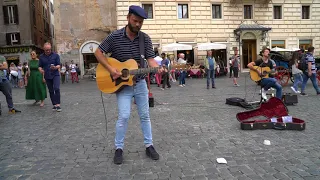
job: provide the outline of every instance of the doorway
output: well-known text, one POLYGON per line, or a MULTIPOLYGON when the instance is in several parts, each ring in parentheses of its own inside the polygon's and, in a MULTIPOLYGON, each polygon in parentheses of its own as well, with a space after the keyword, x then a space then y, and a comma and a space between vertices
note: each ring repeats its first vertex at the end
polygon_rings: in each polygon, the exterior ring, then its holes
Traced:
POLYGON ((91 67, 96 67, 98 64, 98 62, 94 54, 83 54, 84 65, 84 69, 87 70, 93 68, 91 67))
POLYGON ((212 54, 216 61, 216 63, 223 67, 227 67, 227 53, 226 49, 219 49, 217 50, 212 50, 212 54))
POLYGON ((243 59, 242 68, 247 68, 247 64, 249 64, 251 62, 255 61, 257 57, 256 46, 256 40, 242 40, 242 55, 243 59))

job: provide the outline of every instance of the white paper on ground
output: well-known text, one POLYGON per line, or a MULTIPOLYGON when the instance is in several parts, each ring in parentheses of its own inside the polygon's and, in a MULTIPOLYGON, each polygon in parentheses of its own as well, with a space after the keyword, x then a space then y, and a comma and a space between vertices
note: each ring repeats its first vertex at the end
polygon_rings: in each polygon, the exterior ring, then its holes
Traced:
POLYGON ((263 144, 267 145, 271 145, 271 144, 270 140, 264 140, 263 144))
POLYGON ((227 164, 227 163, 226 159, 222 158, 217 158, 217 162, 220 164, 227 164))

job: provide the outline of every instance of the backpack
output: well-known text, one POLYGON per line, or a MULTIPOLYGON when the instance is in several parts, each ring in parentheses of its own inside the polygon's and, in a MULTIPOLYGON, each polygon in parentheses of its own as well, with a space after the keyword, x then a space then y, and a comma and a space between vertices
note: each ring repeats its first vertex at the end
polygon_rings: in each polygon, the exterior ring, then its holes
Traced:
POLYGON ((304 72, 306 71, 308 66, 307 65, 307 59, 309 55, 307 54, 303 54, 298 64, 298 69, 299 69, 304 72))

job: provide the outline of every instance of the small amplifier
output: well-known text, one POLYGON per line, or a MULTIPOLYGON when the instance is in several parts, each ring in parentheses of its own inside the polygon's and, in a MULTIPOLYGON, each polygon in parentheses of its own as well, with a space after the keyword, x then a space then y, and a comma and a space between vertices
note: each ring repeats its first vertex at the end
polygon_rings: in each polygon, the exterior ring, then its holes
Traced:
POLYGON ((284 93, 282 97, 282 99, 284 103, 284 104, 289 105, 294 105, 298 103, 298 96, 295 94, 288 93, 284 93))

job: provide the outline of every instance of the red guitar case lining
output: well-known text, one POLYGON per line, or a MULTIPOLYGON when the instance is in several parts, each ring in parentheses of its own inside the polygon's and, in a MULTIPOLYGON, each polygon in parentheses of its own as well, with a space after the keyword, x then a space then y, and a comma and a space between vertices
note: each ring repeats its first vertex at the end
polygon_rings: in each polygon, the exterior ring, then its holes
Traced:
POLYGON ((304 130, 305 128, 305 123, 303 120, 293 117, 292 118, 292 122, 287 123, 283 123, 282 117, 284 116, 288 116, 288 110, 284 103, 279 99, 275 97, 271 97, 266 103, 262 103, 260 107, 256 109, 249 111, 239 113, 236 115, 237 119, 241 124, 241 129, 244 130, 265 129, 296 130, 304 130), (271 117, 277 118, 277 122, 271 122, 271 117), (263 119, 258 117, 260 117, 263 116, 263 119))

